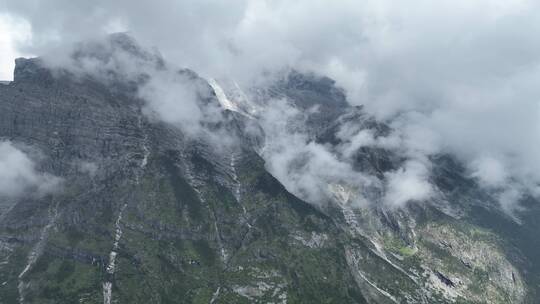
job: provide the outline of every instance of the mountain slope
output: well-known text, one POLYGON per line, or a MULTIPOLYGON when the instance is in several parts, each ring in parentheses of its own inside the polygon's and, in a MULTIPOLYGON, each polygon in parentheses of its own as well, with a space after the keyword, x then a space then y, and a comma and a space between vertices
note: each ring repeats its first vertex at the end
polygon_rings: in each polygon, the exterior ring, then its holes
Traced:
MULTIPOLYGON (((238 86, 205 80, 190 70, 171 70, 159 56, 142 50, 128 35, 114 35, 105 47, 89 44, 76 53, 77 67, 68 69, 51 68, 40 59, 18 59, 13 83, 0 86, 0 139, 36 156, 36 169, 62 181, 55 191, 42 193, 30 187, 23 196, 0 198, 0 303, 535 303, 538 285, 538 242, 535 237, 533 212, 519 225, 496 207, 494 198, 475 183, 455 159, 445 154, 434 157, 429 179, 438 194, 426 202, 410 201, 406 208, 388 208, 383 204, 384 188, 376 184, 360 188, 359 181, 343 179, 324 181, 324 200, 310 201, 273 171, 266 155, 275 141, 264 122, 264 111, 285 99, 301 119, 290 124, 296 139, 329 151, 343 162, 341 132, 346 125, 382 138, 393 132, 389 126, 368 116, 361 107, 348 106, 345 95, 330 79, 293 71, 269 86, 244 93, 238 86), (155 116, 141 92, 161 72, 171 73, 172 83, 187 82, 195 90, 196 106, 201 109, 202 123, 193 130, 155 116), (119 51, 132 56, 143 68, 134 75, 112 58, 119 51), (98 61, 97 69, 88 71, 87 58, 98 61), (360 195, 370 204, 358 206, 360 195)), ((389 173, 397 170, 407 161, 399 152, 382 147, 363 146, 348 150, 352 172, 371 176, 383 186, 389 173)), ((307 160, 299 156, 288 173, 306 166, 307 160)))
POLYGON ((107 303, 111 302, 130 303, 218 303, 268 301, 292 303, 322 301, 360 303, 365 302, 347 268, 345 257, 340 253, 344 242, 330 219, 309 205, 288 193, 264 168, 262 160, 249 149, 214 152, 208 144, 188 138, 176 128, 148 120, 141 112, 142 102, 128 91, 118 94, 112 89, 93 81, 74 82, 66 78, 55 78, 35 60, 19 60, 15 82, 0 89, 1 138, 30 145, 42 152, 41 169, 62 178, 64 182, 62 190, 44 197, 23 197, 1 215, 2 264, 0 294, 3 303, 23 302, 28 303, 107 303), (97 166, 96 174, 81 170, 83 162, 97 166))

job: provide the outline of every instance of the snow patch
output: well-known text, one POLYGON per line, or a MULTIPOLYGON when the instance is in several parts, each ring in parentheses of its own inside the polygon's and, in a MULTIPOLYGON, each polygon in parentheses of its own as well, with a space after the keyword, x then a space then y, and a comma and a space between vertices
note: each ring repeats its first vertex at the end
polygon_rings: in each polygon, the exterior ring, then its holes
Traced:
POLYGON ((224 109, 226 109, 237 112, 240 112, 240 110, 236 105, 235 103, 228 99, 223 89, 217 82, 215 79, 209 79, 208 82, 214 91, 219 102, 224 109))
POLYGON ((218 100, 223 108, 240 113, 250 118, 252 118, 257 115, 257 113, 261 111, 262 107, 256 104, 251 101, 240 87, 237 82, 228 80, 222 80, 218 81, 214 79, 210 79, 208 82, 214 91, 218 100))

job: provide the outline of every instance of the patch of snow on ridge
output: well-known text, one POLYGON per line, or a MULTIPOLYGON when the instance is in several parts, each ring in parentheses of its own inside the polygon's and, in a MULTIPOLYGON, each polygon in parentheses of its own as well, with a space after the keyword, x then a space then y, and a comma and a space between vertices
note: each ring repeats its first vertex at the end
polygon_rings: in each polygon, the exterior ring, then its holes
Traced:
POLYGON ((237 112, 240 112, 240 110, 236 105, 235 103, 228 99, 223 89, 217 82, 215 79, 209 79, 208 82, 214 91, 218 100, 223 108, 226 109, 237 112))
POLYGON ((222 80, 210 79, 208 82, 214 91, 218 100, 223 108, 240 113, 250 118, 254 118, 262 109, 262 107, 248 98, 246 94, 234 80, 222 80))

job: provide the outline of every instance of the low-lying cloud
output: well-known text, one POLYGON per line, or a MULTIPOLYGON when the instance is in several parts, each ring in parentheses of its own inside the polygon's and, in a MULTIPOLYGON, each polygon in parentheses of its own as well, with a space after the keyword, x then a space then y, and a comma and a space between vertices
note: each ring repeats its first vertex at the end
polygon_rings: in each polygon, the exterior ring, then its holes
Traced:
MULTIPOLYGON (((213 99, 212 90, 208 84, 200 79, 196 78, 190 72, 182 71, 160 70, 158 71, 152 71, 149 75, 148 81, 138 88, 138 96, 146 101, 143 113, 152 118, 156 118, 161 121, 180 127, 187 135, 192 137, 203 136, 211 136, 210 126, 214 125, 224 120, 222 109, 216 99, 213 99)), ((222 143, 226 142, 223 138, 222 143)))
MULTIPOLYGON (((206 0, 162 1, 158 3, 146 4, 129 1, 96 1, 84 4, 65 0, 40 1, 8 0, 0 4, 0 11, 27 21, 31 28, 32 39, 19 47, 27 53, 43 54, 51 51, 51 45, 66 45, 114 31, 129 30, 132 35, 146 44, 157 46, 165 57, 179 66, 189 67, 206 77, 236 79, 244 88, 263 75, 291 67, 303 71, 312 71, 330 76, 346 89, 349 102, 356 105, 362 104, 369 113, 390 124, 397 133, 387 139, 385 144, 394 145, 397 141, 408 159, 425 167, 404 167, 390 175, 388 179, 409 181, 415 191, 393 195, 396 201, 425 196, 430 192, 423 182, 429 156, 449 152, 465 164, 471 177, 475 178, 485 187, 499 192, 502 205, 513 206, 512 199, 527 193, 540 195, 540 42, 540 9, 538 1, 447 0, 437 1, 418 0, 400 3, 388 0, 337 1, 309 0, 292 1, 206 0)), ((189 120, 202 114, 187 106, 176 108, 167 94, 158 94, 165 101, 154 107, 164 120, 176 121, 176 114, 189 120)), ((353 134, 346 155, 363 145, 379 145, 383 142, 371 142, 370 134, 353 134)), ((149 98, 162 90, 150 82, 145 97, 149 98)), ((307 145, 301 148, 314 155, 319 148, 307 145)), ((306 167, 304 172, 316 172, 315 168, 306 167)), ((180 97, 190 92, 181 88, 180 97)))
POLYGON ((46 194, 51 193, 57 189, 61 181, 61 179, 49 174, 38 171, 35 161, 26 153, 8 141, 0 141, 0 197, 4 197, 39 196, 46 194))
POLYGON ((430 182, 429 181, 429 170, 423 163, 415 161, 407 161, 404 166, 395 171, 386 173, 385 176, 387 183, 387 188, 385 193, 384 202, 387 205, 391 207, 402 207, 411 201, 424 201, 432 197, 434 191, 430 182))
POLYGON ((267 163, 267 167, 285 186, 288 190, 309 202, 317 204, 325 204, 336 195, 333 185, 340 185, 351 199, 343 202, 358 207, 368 205, 368 198, 360 193, 368 194, 368 189, 381 188, 380 181, 373 177, 354 170, 351 163, 343 159, 326 145, 318 143, 307 135, 303 122, 306 118, 304 113, 291 105, 285 100, 270 100, 269 105, 260 112, 260 123, 266 134, 265 145, 261 152, 267 163))
MULTIPOLYGON (((117 85, 123 86, 131 84, 135 91, 135 97, 141 99, 145 102, 142 112, 150 119, 161 121, 181 128, 185 134, 194 138, 202 136, 213 136, 208 128, 223 120, 223 114, 219 104, 214 97, 211 86, 191 70, 183 69, 173 63, 165 62, 160 53, 145 46, 140 45, 136 40, 124 33, 117 33, 106 36, 95 37, 87 41, 79 42, 68 45, 58 45, 55 53, 46 53, 42 58, 42 62, 56 73, 70 72, 69 76, 83 82, 89 78, 102 82, 114 90, 117 85)), ((214 139, 221 138, 220 145, 231 139, 222 136, 214 139)))

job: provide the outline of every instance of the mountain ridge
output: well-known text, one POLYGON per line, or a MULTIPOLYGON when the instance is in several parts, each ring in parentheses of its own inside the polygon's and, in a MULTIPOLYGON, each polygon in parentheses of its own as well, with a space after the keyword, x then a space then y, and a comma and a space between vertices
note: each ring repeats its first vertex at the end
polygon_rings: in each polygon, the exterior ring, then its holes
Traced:
MULTIPOLYGON (((433 179, 443 197, 428 204, 412 201, 405 209, 391 210, 381 207, 358 208, 351 202, 359 192, 380 200, 378 189, 356 189, 354 181, 327 184, 331 196, 325 204, 309 203, 295 195, 269 169, 261 149, 272 144, 265 128, 259 125, 257 112, 240 114, 222 108, 208 120, 203 119, 194 136, 184 126, 161 120, 145 112, 146 102, 137 92, 153 75, 118 72, 128 78, 71 77, 70 70, 59 72, 42 65, 41 59, 17 59, 14 82, 0 88, 0 139, 32 146, 44 154, 38 169, 65 180, 61 188, 42 197, 24 197, 3 202, 11 204, 0 216, 0 303, 114 303, 231 303, 323 303, 534 303, 536 279, 523 271, 530 258, 508 242, 508 237, 492 228, 504 220, 504 214, 489 210, 489 195, 479 190, 452 158, 443 156, 435 162, 433 179), (495 225, 482 225, 471 211, 480 208, 490 213, 495 225), (235 138, 233 146, 226 142, 213 143, 212 134, 228 134, 235 138)), ((391 129, 363 112, 362 107, 348 107, 343 92, 329 79, 294 72, 269 88, 260 88, 251 102, 263 109, 275 99, 286 99, 296 107, 306 123, 306 139, 334 150, 342 142, 339 133, 345 122, 383 137, 391 129), (313 105, 319 105, 319 111, 310 111, 313 105)), ((396 170, 404 160, 388 149, 362 147, 353 151, 354 171, 370 173, 383 180, 387 172, 396 170)), ((221 104, 215 87, 192 71, 180 69, 181 82, 196 82, 197 107, 212 107, 221 104)), ((223 85, 225 97, 236 96, 223 85)), ((169 67, 163 62, 155 66, 160 71, 169 67)))

